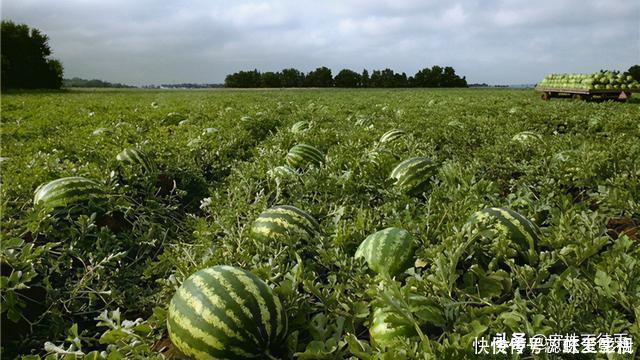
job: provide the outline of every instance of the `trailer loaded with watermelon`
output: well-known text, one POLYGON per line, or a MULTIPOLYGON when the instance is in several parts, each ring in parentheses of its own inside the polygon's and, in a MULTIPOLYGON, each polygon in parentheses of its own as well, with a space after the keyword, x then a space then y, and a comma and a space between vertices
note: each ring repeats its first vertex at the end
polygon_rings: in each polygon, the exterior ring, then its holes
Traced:
POLYGON ((532 92, 505 90, 376 91, 243 92, 118 92, 66 94, 13 94, 3 98, 3 148, 2 351, 9 357, 60 359, 462 359, 475 357, 474 340, 505 334, 624 333, 637 344, 640 339, 637 310, 640 306, 639 187, 639 108, 633 103, 540 102, 532 92), (48 108, 50 118, 41 119, 41 108, 48 108))
POLYGON ((577 100, 614 100, 624 102, 631 97, 634 92, 640 92, 640 83, 630 75, 622 74, 618 72, 605 71, 601 71, 593 74, 549 74, 535 87, 536 91, 543 93, 540 97, 544 100, 549 100, 554 97, 559 98, 571 98, 577 100))

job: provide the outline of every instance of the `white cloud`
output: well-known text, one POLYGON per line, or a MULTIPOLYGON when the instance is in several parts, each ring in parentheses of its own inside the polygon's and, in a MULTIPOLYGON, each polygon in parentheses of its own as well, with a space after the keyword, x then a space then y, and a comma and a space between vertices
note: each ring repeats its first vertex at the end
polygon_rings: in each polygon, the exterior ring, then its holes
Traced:
POLYGON ((471 0, 446 2, 431 0, 361 0, 343 1, 283 0, 277 1, 255 0, 177 0, 173 2, 116 0, 107 1, 89 0, 7 0, 2 3, 2 17, 38 27, 49 36, 54 55, 62 60, 68 76, 92 77, 135 84, 173 82, 221 82, 226 74, 243 69, 275 70, 293 66, 305 71, 324 65, 331 66, 335 73, 345 66, 358 70, 388 67, 411 74, 421 68, 435 64, 450 65, 473 82, 508 83, 534 82, 547 71, 593 71, 603 68, 625 69, 640 61, 640 1, 634 0, 509 0, 471 0))

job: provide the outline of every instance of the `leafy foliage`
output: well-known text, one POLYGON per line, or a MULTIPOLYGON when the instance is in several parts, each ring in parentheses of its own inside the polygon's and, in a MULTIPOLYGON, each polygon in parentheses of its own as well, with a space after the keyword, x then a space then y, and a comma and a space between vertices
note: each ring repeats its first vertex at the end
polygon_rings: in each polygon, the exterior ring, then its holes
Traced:
POLYGON ((636 344, 640 342, 640 250, 637 233, 640 222, 640 151, 637 103, 542 102, 530 91, 449 89, 433 91, 211 91, 203 92, 121 91, 2 95, 2 242, 0 246, 3 356, 58 359, 172 358, 179 355, 166 335, 166 310, 170 299, 181 282, 197 270, 216 265, 231 265, 251 271, 273 288, 288 315, 289 333, 286 342, 289 358, 338 359, 469 358, 474 337, 502 333, 630 333, 636 344), (488 207, 512 208, 542 229, 534 261, 511 256, 504 231, 487 232, 482 243, 473 243, 464 225, 473 213, 488 207), (405 228, 416 240, 415 266, 392 278, 374 274, 361 259, 353 259, 357 248, 367 236, 387 227, 405 228), (53 215, 38 210, 32 204, 33 192, 41 184, 68 175, 99 180, 108 189, 102 212, 80 207, 53 215), (322 230, 312 240, 295 244, 257 242, 250 234, 251 225, 263 210, 279 204, 295 205, 317 219, 322 230), (426 192, 411 197, 394 188, 390 170, 409 156, 424 156, 438 165, 426 192), (392 346, 380 347, 369 339, 375 309, 384 309, 388 322, 413 328, 416 335, 397 338, 392 346), (283 165, 289 148, 300 143, 310 144, 326 155, 324 163, 299 170, 271 171, 283 165), (156 166, 151 174, 115 158, 125 147, 142 150, 156 166), (400 127, 407 134, 393 142, 379 143, 381 135, 400 127), (482 265, 475 254, 499 254, 500 261, 482 265), (187 122, 161 124, 169 112, 182 114, 187 122), (291 133, 290 126, 303 120, 313 124, 307 131, 291 133), (540 136, 524 141, 513 141, 514 136, 527 130, 540 136))
POLYGON ((48 37, 39 30, 30 28, 26 25, 3 20, 1 24, 2 53, 2 89, 32 89, 36 88, 59 89, 62 84, 63 68, 60 61, 48 58, 52 53, 48 43, 48 37))

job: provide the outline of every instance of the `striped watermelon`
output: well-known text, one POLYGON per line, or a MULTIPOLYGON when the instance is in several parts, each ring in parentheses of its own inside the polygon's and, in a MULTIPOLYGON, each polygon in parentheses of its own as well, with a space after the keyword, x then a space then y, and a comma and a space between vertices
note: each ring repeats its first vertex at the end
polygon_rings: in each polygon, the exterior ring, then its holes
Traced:
POLYGON ((306 121, 302 121, 296 122, 296 123, 292 125, 290 131, 295 134, 304 132, 310 129, 312 127, 311 126, 310 122, 306 121))
POLYGON ((366 150, 364 155, 366 160, 377 166, 379 166, 385 162, 392 161, 393 155, 390 150, 380 147, 370 150, 366 150))
POLYGON ((542 141, 542 136, 532 131, 524 131, 517 134, 512 137, 512 141, 524 143, 532 141, 542 141))
POLYGON ((182 121, 187 119, 185 115, 176 112, 172 112, 168 114, 167 114, 163 120, 161 122, 162 125, 177 125, 182 121))
POLYGON ((203 140, 199 137, 192 139, 187 143, 187 147, 194 148, 200 146, 203 142, 203 140))
POLYGON ((95 136, 105 135, 109 135, 113 133, 113 130, 108 128, 98 128, 92 132, 92 135, 95 136))
POLYGON ((416 195, 424 191, 429 182, 430 178, 436 173, 437 167, 431 160, 423 157, 413 157, 402 162, 395 167, 391 173, 390 178, 395 179, 396 181, 395 185, 402 191, 411 195, 416 195))
POLYGON ((379 348, 386 348, 390 346, 401 337, 412 337, 418 335, 414 327, 411 325, 404 323, 394 323, 390 321, 389 316, 392 315, 392 312, 383 308, 375 308, 373 315, 373 319, 369 331, 372 342, 379 348))
POLYGON ((66 177, 54 180, 46 184, 40 185, 36 190, 34 194, 34 204, 39 207, 51 209, 88 202, 103 197, 105 194, 103 186, 97 182, 83 177, 66 177))
POLYGON ((368 264, 369 268, 378 273, 393 276, 401 273, 412 266, 416 245, 413 237, 410 233, 403 229, 390 227, 370 235, 360 244, 355 254, 355 258, 363 257, 368 264))
POLYGON ((538 227, 531 221, 520 214, 510 209, 504 208, 486 208, 473 214, 465 226, 471 231, 471 235, 489 238, 501 235, 505 236, 513 242, 520 254, 526 256, 530 262, 535 256, 535 247, 540 239, 541 233, 538 227))
POLYGON ((296 170, 286 165, 282 165, 284 166, 279 166, 275 167, 267 172, 268 175, 273 178, 285 179, 286 178, 293 178, 297 177, 298 174, 296 170))
POLYGON ((464 124, 461 122, 457 120, 453 120, 447 123, 449 124, 446 124, 450 127, 455 128, 459 130, 463 130, 464 128, 464 124))
POLYGON ((256 219, 251 228, 251 232, 254 237, 259 240, 271 242, 284 242, 288 244, 293 244, 299 241, 312 239, 320 229, 318 222, 309 214, 302 210, 290 205, 279 205, 266 210, 256 219))
POLYGON ((287 319, 281 303, 266 283, 250 272, 230 266, 215 266, 198 271, 185 280, 171 300, 167 320, 167 326, 171 342, 186 355, 195 359, 263 359, 277 356, 285 340, 287 329, 287 319))
POLYGON ((287 164, 294 168, 302 168, 308 164, 312 164, 318 167, 324 160, 324 154, 314 147, 309 145, 303 144, 298 144, 291 148, 286 156, 286 160, 287 164))
POLYGON ((405 136, 406 134, 405 130, 399 129, 394 129, 389 131, 382 135, 380 139, 380 143, 390 143, 395 141, 405 136))
POLYGON ((116 158, 119 161, 125 163, 138 165, 142 168, 145 173, 153 173, 156 171, 156 167, 153 161, 141 150, 131 147, 130 148, 126 148, 117 155, 116 158))

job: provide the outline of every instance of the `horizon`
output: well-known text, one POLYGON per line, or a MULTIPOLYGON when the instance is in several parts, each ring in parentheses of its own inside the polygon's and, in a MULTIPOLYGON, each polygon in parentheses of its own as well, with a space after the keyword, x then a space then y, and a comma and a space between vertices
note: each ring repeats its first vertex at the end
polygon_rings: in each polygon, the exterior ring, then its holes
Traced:
POLYGON ((228 74, 243 70, 276 71, 291 67, 306 73, 322 65, 330 68, 334 76, 343 68, 357 71, 389 68, 411 75, 423 68, 438 65, 452 67, 471 84, 510 85, 535 84, 548 73, 579 72, 591 73, 603 69, 625 71, 640 59, 640 2, 628 0, 606 2, 569 0, 561 2, 546 0, 537 2, 461 1, 446 4, 413 0, 402 2, 357 0, 346 4, 332 1, 319 4, 307 1, 303 4, 290 1, 268 2, 254 1, 209 3, 201 0, 158 5, 148 1, 132 3, 120 0, 106 4, 93 0, 77 4, 71 1, 52 3, 40 0, 23 0, 2 2, 2 19, 23 23, 48 35, 53 58, 61 60, 65 69, 65 78, 96 79, 135 86, 188 83, 199 84, 220 84, 228 74))

